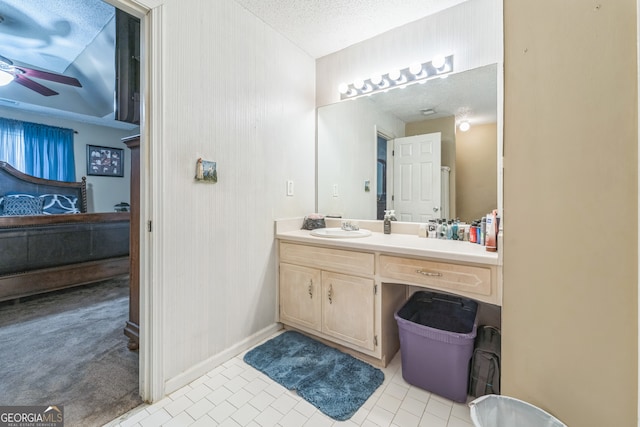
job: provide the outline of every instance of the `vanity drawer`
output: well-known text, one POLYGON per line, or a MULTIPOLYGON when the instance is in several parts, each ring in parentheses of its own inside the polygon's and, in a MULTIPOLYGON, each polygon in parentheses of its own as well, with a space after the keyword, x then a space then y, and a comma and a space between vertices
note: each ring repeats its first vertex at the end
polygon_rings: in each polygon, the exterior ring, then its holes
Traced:
POLYGON ((413 259, 390 256, 380 255, 379 259, 380 265, 380 275, 385 279, 389 278, 404 283, 428 286, 445 290, 460 291, 467 293, 487 296, 491 295, 492 287, 492 271, 490 267, 481 267, 413 259))
POLYGON ((309 266, 331 271, 342 272, 363 275, 374 275, 374 254, 368 253, 303 245, 285 242, 280 242, 280 262, 309 266))

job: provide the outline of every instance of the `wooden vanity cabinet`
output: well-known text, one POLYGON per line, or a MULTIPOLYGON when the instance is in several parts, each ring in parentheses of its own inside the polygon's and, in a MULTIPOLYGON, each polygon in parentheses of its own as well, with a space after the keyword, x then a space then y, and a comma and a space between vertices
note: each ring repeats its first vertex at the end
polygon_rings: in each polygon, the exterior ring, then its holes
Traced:
POLYGON ((376 292, 373 279, 359 277, 323 271, 322 278, 323 299, 322 304, 322 326, 321 331, 331 336, 365 349, 373 351, 375 347, 375 319, 374 312, 375 308, 374 297, 376 292))
POLYGON ((498 272, 496 266, 480 265, 475 265, 468 263, 461 264, 431 260, 384 255, 380 255, 378 262, 379 273, 383 280, 415 286, 426 287, 437 291, 439 290, 481 301, 500 305, 501 297, 497 284, 497 278, 498 272))
POLYGON ((279 287, 280 323, 308 332, 337 343, 372 355, 375 351, 376 343, 376 288, 373 277, 374 269, 374 254, 317 247, 280 242, 279 287))
POLYGON ((279 320, 283 324, 336 344, 347 350, 353 350, 372 363, 384 366, 390 361, 399 349, 399 333, 394 314, 406 301, 416 289, 423 288, 450 293, 501 306, 500 270, 497 265, 408 256, 391 252, 372 251, 364 252, 359 249, 346 249, 279 240, 279 320))
POLYGON ((321 270, 318 269, 284 263, 280 263, 280 320, 282 323, 300 326, 317 331, 321 331, 321 270))

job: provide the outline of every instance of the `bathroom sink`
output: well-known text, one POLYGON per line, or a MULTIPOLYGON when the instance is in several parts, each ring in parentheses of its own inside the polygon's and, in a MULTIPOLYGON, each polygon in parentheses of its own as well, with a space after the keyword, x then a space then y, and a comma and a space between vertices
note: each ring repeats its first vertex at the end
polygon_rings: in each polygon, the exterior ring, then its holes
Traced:
POLYGON ((320 237, 331 238, 351 238, 366 237, 371 235, 370 231, 365 229, 353 230, 344 230, 340 228, 320 228, 320 229, 311 230, 310 234, 314 236, 320 237))

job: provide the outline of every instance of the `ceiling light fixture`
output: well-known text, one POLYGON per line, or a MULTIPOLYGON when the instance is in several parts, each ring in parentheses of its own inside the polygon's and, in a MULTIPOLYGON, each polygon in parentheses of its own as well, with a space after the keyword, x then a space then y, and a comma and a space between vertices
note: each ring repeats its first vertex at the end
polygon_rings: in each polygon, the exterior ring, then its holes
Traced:
POLYGON ((409 67, 393 70, 385 75, 375 74, 370 79, 364 80, 358 80, 354 83, 348 84, 344 83, 340 84, 339 89, 341 96, 341 100, 355 98, 380 91, 415 83, 421 83, 431 78, 445 76, 453 71, 453 55, 436 57, 432 60, 421 64, 413 64, 409 67))
POLYGON ((428 108, 420 110, 422 115, 427 116, 432 115, 436 113, 435 109, 431 108, 428 108))
POLYGON ((459 129, 463 132, 465 132, 469 130, 470 129, 470 125, 469 122, 465 121, 464 121, 459 124, 459 129))

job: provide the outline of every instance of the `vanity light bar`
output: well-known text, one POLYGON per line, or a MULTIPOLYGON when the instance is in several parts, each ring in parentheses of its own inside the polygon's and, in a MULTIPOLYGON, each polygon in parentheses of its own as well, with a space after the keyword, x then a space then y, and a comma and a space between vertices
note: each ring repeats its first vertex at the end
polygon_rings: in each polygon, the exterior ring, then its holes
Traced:
POLYGON ((446 57, 435 58, 430 61, 420 64, 415 64, 400 70, 393 70, 386 74, 382 75, 375 75, 368 79, 364 80, 357 80, 350 84, 341 84, 339 88, 340 96, 340 100, 353 99, 365 95, 390 89, 414 83, 418 83, 434 77, 445 76, 453 71, 453 54, 446 57))

